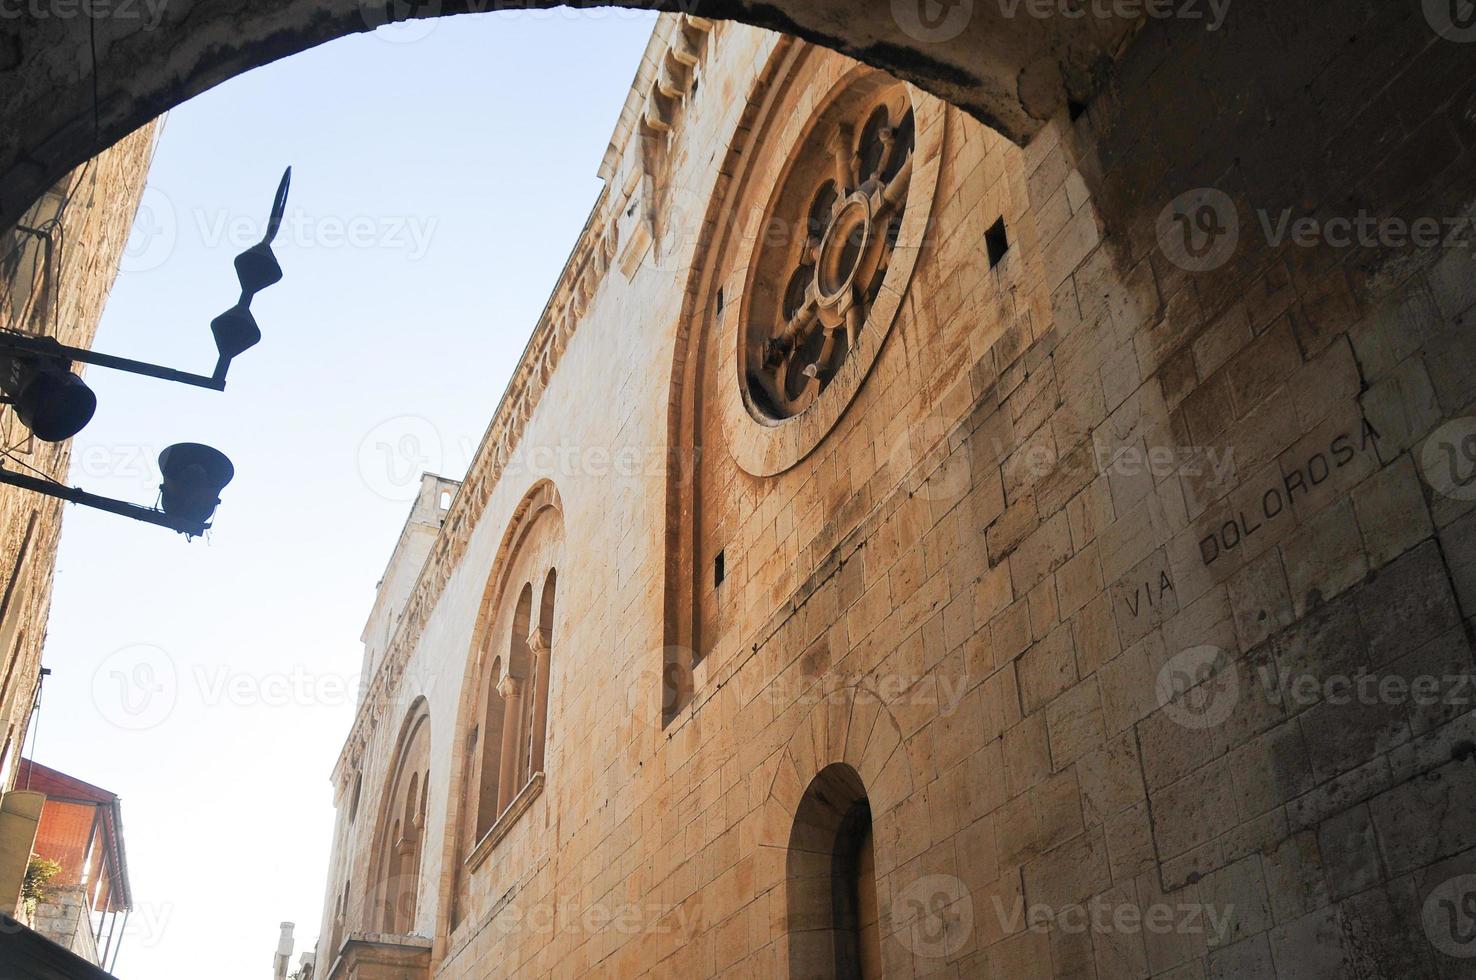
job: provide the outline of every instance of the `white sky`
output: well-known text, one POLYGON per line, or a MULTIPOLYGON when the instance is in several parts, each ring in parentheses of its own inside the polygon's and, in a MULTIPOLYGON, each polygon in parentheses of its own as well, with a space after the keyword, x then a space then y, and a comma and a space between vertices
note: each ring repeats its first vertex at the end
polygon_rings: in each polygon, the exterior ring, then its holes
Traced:
POLYGON ((298 922, 298 955, 317 938, 332 825, 330 771, 351 722, 361 649, 358 638, 421 468, 460 477, 601 185, 595 174, 652 25, 652 17, 623 10, 466 16, 340 40, 228 82, 172 112, 158 150, 140 218, 96 340, 100 350, 209 374, 215 354, 207 323, 237 298, 232 256, 258 239, 282 166, 295 166, 288 218, 275 246, 287 276, 253 303, 265 339, 236 362, 224 395, 91 368, 86 377, 100 398, 96 418, 75 441, 73 484, 143 504, 154 502, 157 452, 172 442, 201 441, 225 451, 237 466, 210 538, 189 543, 165 530, 69 506, 44 663, 50 667, 33 758, 121 794, 135 910, 116 973, 124 980, 244 980, 269 976, 280 920, 298 922))

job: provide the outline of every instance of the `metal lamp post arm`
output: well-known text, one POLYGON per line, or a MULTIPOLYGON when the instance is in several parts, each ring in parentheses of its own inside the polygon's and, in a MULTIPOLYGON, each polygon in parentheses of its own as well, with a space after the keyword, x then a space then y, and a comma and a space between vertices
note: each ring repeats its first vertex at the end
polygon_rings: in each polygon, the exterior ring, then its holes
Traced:
POLYGON ((167 528, 191 537, 200 536, 210 527, 207 523, 187 520, 150 508, 94 494, 47 480, 0 468, 0 484, 11 485, 118 515, 167 528))
POLYGON ((50 338, 42 338, 4 332, 0 337, 0 351, 13 352, 72 360, 131 373, 223 392, 230 360, 223 357, 219 359, 213 376, 205 376, 136 360, 107 354, 92 350, 63 345, 50 338))

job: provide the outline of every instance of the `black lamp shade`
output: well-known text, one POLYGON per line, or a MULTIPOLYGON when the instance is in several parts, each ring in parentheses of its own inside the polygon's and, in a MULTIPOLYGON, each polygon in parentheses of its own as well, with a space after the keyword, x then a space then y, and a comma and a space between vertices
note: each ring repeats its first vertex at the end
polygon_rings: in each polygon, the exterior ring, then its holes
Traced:
POLYGON ((59 442, 70 438, 82 430, 92 418, 97 404, 96 396, 80 377, 62 368, 46 364, 25 372, 22 389, 15 401, 15 409, 22 423, 38 438, 47 442, 59 442))
POLYGON ((213 448, 199 444, 186 443, 169 446, 160 454, 159 463, 163 481, 161 485, 163 511, 169 515, 203 523, 209 519, 220 502, 219 493, 234 477, 234 467, 226 456, 213 448))

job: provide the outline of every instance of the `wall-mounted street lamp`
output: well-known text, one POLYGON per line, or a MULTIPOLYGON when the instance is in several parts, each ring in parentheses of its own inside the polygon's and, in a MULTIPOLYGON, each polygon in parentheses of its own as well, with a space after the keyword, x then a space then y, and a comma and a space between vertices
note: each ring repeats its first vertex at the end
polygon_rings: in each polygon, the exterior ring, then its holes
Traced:
MULTIPOLYGON (((249 308, 255 294, 281 280, 284 274, 271 248, 284 214, 292 174, 289 166, 279 183, 263 240, 237 256, 234 263, 241 289, 237 303, 210 323, 219 356, 213 373, 207 376, 61 344, 55 339, 0 329, 0 404, 12 404, 21 423, 43 442, 60 442, 77 435, 90 421, 98 404, 95 394, 71 368, 74 361, 223 392, 232 360, 259 342, 262 334, 249 308)), ((96 495, 44 478, 33 477, 0 467, 0 482, 176 530, 191 537, 203 534, 219 501, 218 493, 234 476, 233 466, 223 454, 207 446, 185 442, 169 447, 158 457, 162 476, 160 507, 150 508, 96 495)))

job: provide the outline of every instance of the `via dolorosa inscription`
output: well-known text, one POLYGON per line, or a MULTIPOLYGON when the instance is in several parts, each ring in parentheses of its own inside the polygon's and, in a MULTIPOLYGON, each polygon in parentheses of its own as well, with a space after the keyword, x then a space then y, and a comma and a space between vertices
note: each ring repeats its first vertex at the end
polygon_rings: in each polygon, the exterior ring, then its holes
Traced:
POLYGON ((1261 495, 1258 506, 1236 513, 1215 531, 1200 540, 1199 547, 1204 565, 1209 566, 1222 556, 1237 549, 1242 543, 1264 527, 1280 518, 1293 504, 1297 492, 1309 493, 1324 482, 1336 471, 1344 468, 1379 439, 1379 435, 1367 419, 1363 417, 1359 433, 1342 433, 1331 440, 1326 451, 1316 453, 1261 495))

